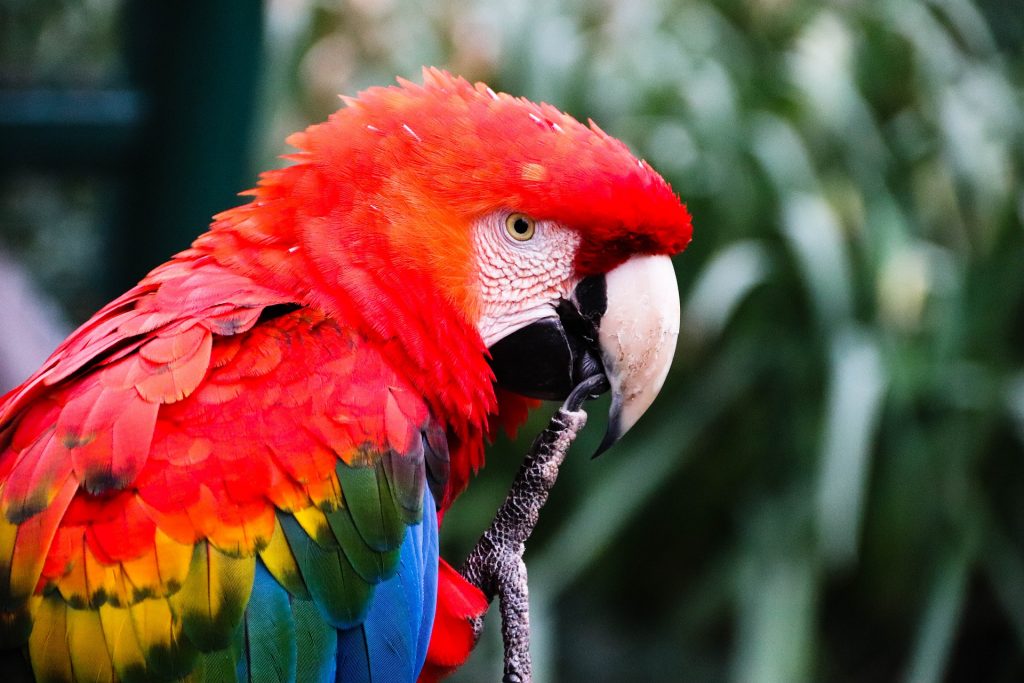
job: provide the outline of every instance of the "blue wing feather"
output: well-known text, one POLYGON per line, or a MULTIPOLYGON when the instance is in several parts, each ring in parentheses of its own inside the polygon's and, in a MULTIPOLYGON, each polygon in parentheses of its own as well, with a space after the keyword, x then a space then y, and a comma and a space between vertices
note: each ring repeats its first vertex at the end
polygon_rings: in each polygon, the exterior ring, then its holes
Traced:
POLYGON ((439 553, 438 525, 432 493, 428 489, 425 496, 424 513, 424 520, 421 524, 422 532, 415 534, 417 540, 421 567, 420 571, 421 581, 421 613, 420 624, 417 636, 416 663, 415 671, 417 676, 422 668, 426 658, 434 621, 437 596, 439 553))
POLYGON ((428 488, 425 493, 423 521, 409 528, 402 546, 396 575, 376 586, 369 613, 362 625, 339 632, 337 681, 366 682, 415 681, 424 662, 433 622, 436 600, 438 537, 433 498, 428 488))
POLYGON ((296 681, 296 631, 288 593, 268 571, 261 560, 257 560, 253 589, 244 617, 244 655, 239 658, 237 676, 238 681, 249 683, 290 683, 296 681))
POLYGON ((314 683, 335 681, 336 675, 338 644, 338 631, 324 620, 316 605, 310 600, 292 597, 291 602, 292 614, 295 626, 296 640, 296 683, 314 683))
MULTIPOLYGON (((436 603, 438 552, 438 533, 433 496, 428 488, 424 494, 423 521, 408 528, 401 546, 395 575, 375 586, 368 613, 361 624, 338 631, 326 621, 322 611, 315 601, 291 596, 258 559, 252 591, 240 630, 237 665, 234 672, 239 682, 256 681, 310 683, 341 681, 348 683, 370 682, 415 681, 424 662, 432 628, 436 603)), ((218 678, 211 667, 206 678, 218 678)))

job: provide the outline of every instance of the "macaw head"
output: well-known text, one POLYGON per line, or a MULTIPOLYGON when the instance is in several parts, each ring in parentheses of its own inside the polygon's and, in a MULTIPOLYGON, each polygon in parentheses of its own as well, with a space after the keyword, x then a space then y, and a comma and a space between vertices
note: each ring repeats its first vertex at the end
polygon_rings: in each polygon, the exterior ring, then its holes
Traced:
MULTIPOLYGON (((455 327, 467 327, 481 358, 488 359, 496 386, 527 397, 561 400, 590 377, 603 376, 613 399, 604 450, 627 431, 651 404, 667 374, 679 329, 679 295, 670 258, 691 241, 690 215, 665 181, 646 163, 592 123, 585 125, 551 106, 509 96, 434 69, 425 69, 423 86, 400 80, 399 86, 366 90, 326 121, 288 139, 302 151, 293 156, 305 170, 288 181, 288 197, 301 195, 298 246, 314 260, 324 280, 343 282, 372 327, 416 350, 444 337, 441 350, 469 364, 455 327), (357 294, 371 278, 377 283, 375 293, 390 292, 386 306, 357 294), (444 311, 456 311, 457 323, 444 311)), ((279 196, 280 175, 267 175, 254 203, 269 203, 279 196)), ((415 362, 440 367, 447 360, 427 354, 415 362)), ((451 394, 467 381, 448 382, 451 394)), ((266 253, 267 237, 257 234, 266 253)))

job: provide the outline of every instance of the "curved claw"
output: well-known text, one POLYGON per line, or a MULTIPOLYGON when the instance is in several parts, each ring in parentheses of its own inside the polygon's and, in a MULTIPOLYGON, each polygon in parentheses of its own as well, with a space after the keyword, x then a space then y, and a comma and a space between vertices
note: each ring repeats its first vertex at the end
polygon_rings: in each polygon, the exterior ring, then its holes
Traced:
POLYGON ((610 389, 610 385, 607 377, 603 374, 598 374, 587 378, 578 384, 570 393, 563 404, 562 409, 569 412, 575 412, 581 409, 584 402, 598 397, 610 389))

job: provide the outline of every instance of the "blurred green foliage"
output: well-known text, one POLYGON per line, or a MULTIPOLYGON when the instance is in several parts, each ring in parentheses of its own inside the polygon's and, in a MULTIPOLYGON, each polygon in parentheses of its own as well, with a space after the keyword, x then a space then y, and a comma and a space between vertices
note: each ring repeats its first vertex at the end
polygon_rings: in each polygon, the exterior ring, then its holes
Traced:
MULTIPOLYGON (((662 396, 632 435, 594 463, 585 454, 600 438, 600 406, 563 472, 528 554, 537 680, 840 681, 1008 681, 1024 679, 1024 166, 1024 12, 1015 0, 919 0, 819 3, 804 0, 516 1, 414 3, 410 0, 272 0, 267 7, 268 69, 263 97, 262 166, 272 165, 286 133, 322 118, 337 106, 336 96, 402 76, 417 80, 420 64, 435 64, 597 121, 660 169, 688 204, 695 219, 695 242, 677 261, 684 312, 679 354, 662 396)), ((445 552, 457 561, 489 520, 542 414, 513 442, 496 443, 486 469, 445 521, 445 552)), ((501 667, 496 622, 458 680, 490 680, 501 667)), ((59 3, 55 16, 111 4, 83 1, 59 3)))

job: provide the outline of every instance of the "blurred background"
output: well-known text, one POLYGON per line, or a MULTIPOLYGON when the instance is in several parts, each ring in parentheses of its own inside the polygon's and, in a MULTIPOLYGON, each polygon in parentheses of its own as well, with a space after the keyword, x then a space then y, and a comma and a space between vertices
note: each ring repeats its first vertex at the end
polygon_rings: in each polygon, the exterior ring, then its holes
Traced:
MULTIPOLYGON (((337 97, 402 76, 418 81, 421 64, 433 64, 595 120, 659 169, 687 202, 695 221, 695 242, 677 261, 684 312, 679 354, 661 397, 633 434, 596 462, 586 457, 602 435, 602 404, 569 459, 528 552, 537 681, 908 682, 1024 680, 1024 22, 1020 0, 917 0, 821 3, 804 0, 527 1, 291 0, 161 3, 150 0, 0 0, 0 391, 24 379, 71 328, 191 239, 285 150, 285 134, 322 119, 339 105, 337 97)), ((530 439, 545 422, 550 406, 513 442, 498 442, 483 473, 445 521, 445 555, 457 563, 492 516, 530 439)), ((458 681, 495 680, 501 667, 498 624, 494 621, 458 681)))

